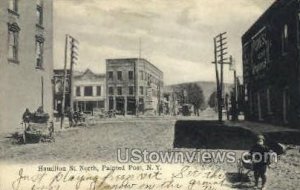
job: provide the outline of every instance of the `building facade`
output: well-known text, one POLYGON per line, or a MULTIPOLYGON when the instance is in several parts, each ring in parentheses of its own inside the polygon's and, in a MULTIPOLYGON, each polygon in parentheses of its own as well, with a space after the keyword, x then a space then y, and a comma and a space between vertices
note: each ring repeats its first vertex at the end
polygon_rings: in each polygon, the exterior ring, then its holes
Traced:
POLYGON ((135 115, 142 114, 151 115, 160 114, 161 107, 162 103, 163 76, 163 72, 147 60, 143 59, 133 58, 127 59, 106 59, 106 102, 107 110, 116 110, 116 112, 120 114, 131 115, 135 115))
MULTIPOLYGON (((87 69, 83 72, 73 71, 73 105, 74 111, 81 111, 87 113, 92 113, 96 109, 105 109, 105 99, 106 95, 105 74, 96 74, 89 69, 87 69)), ((60 115, 62 107, 63 97, 63 83, 64 69, 55 69, 54 72, 54 81, 53 90, 54 94, 53 107, 56 113, 60 115)), ((67 74, 66 78, 65 91, 65 109, 69 108, 71 99, 70 84, 70 70, 66 70, 66 74, 67 74)))
POLYGON ((246 119, 279 124, 289 124, 293 126, 299 126, 300 100, 300 72, 299 68, 300 62, 300 31, 299 27, 300 23, 300 6, 298 0, 277 0, 270 7, 252 26, 242 37, 243 53, 243 66, 246 112, 246 119))
POLYGON ((53 8, 53 0, 33 0, 29 1, 11 0, 0 0, 0 34, 1 38, 0 43, 0 109, 0 132, 14 132, 22 120, 22 115, 27 107, 31 112, 36 111, 39 106, 43 106, 44 111, 52 115, 52 92, 53 52, 53 24, 52 20, 53 8))
POLYGON ((96 74, 91 71, 92 70, 87 69, 85 72, 79 75, 78 74, 74 76, 74 89, 73 93, 74 97, 73 96, 74 104, 74 110, 77 111, 77 110, 82 111, 86 113, 93 113, 96 109, 98 110, 100 109, 105 110, 105 99, 106 95, 105 74, 96 74))

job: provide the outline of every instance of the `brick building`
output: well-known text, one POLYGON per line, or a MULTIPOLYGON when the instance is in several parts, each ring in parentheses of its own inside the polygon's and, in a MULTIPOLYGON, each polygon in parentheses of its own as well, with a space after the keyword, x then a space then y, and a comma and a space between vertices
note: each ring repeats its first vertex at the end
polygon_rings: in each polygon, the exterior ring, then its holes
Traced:
POLYGON ((158 69, 158 68, 148 61, 144 59, 132 58, 126 59, 107 59, 106 62, 106 108, 109 110, 116 110, 120 114, 130 115, 139 114, 143 114, 150 115, 159 114, 162 99, 163 79, 163 72, 158 69))
POLYGON ((300 6, 298 0, 276 0, 265 12, 250 28, 242 37, 243 53, 243 67, 245 94, 246 112, 246 119, 279 124, 289 124, 295 126, 299 126, 300 94, 300 42, 300 30, 299 26, 300 14, 300 6))
POLYGON ((1 38, 0 43, 0 106, 0 132, 13 132, 19 126, 22 119, 22 115, 27 107, 30 111, 35 111, 39 106, 43 106, 44 111, 52 115, 52 84, 51 84, 53 68, 53 25, 52 21, 53 7, 53 0, 33 0, 29 1, 21 0, 0 0, 0 34, 1 38))

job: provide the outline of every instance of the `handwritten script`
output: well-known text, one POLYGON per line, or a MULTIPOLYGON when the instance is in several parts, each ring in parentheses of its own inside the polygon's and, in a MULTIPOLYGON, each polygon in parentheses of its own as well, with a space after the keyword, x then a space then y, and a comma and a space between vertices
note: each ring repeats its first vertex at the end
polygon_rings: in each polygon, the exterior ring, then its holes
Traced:
POLYGON ((147 190, 160 189, 178 189, 197 190, 201 189, 208 190, 226 189, 226 181, 224 171, 218 168, 190 165, 141 165, 111 166, 103 165, 88 167, 72 165, 72 166, 56 167, 43 167, 39 166, 37 170, 32 171, 32 169, 20 168, 11 182, 11 186, 13 190, 21 190, 25 189, 36 190, 61 190, 65 189, 86 190, 106 190, 129 189, 143 189, 147 190))

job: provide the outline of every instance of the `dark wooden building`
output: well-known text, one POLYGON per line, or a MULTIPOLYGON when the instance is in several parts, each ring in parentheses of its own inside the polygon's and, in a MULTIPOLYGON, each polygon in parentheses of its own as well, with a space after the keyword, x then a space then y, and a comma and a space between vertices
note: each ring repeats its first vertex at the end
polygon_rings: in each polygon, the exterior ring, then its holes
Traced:
POLYGON ((276 0, 265 12, 250 28, 242 37, 243 55, 243 70, 245 90, 246 114, 246 119, 250 120, 261 121, 278 124, 286 124, 297 127, 300 126, 299 118, 300 114, 300 72, 299 68, 300 60, 300 37, 299 33, 300 17, 300 2, 297 0, 276 0))

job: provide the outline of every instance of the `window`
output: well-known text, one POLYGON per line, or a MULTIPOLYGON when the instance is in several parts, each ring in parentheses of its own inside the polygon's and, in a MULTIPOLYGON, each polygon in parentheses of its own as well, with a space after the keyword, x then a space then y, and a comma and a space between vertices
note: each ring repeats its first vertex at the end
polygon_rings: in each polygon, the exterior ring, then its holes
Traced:
POLYGON ((110 71, 108 73, 108 78, 112 80, 113 78, 113 73, 114 72, 110 71))
POLYGON ((81 96, 81 91, 79 86, 77 86, 76 89, 76 96, 81 96))
POLYGON ((144 90, 143 86, 140 86, 140 94, 143 95, 144 94, 144 90))
POLYGON ((128 76, 129 80, 133 80, 133 71, 129 71, 128 74, 128 76))
POLYGON ((36 13, 37 20, 37 24, 41 26, 43 25, 43 7, 41 3, 39 4, 37 4, 36 13))
POLYGON ((117 87, 117 93, 118 95, 122 95, 122 87, 117 87))
POLYGON ((118 71, 117 74, 117 78, 118 80, 122 80, 122 71, 118 71))
POLYGON ((109 95, 114 95, 114 88, 113 87, 109 87, 109 95))
POLYGON ((97 96, 101 96, 101 86, 97 86, 97 96))
POLYGON ((288 26, 289 25, 285 24, 282 31, 282 53, 286 53, 287 52, 288 44, 288 26))
POLYGON ((43 52, 44 42, 44 38, 40 36, 36 36, 36 68, 43 68, 43 52))
POLYGON ((18 12, 18 0, 9 0, 9 9, 15 12, 18 12))
POLYGON ((144 78, 144 72, 142 71, 138 72, 140 73, 140 80, 143 80, 144 78))
POLYGON ((133 86, 129 86, 129 95, 133 95, 134 93, 134 87, 133 86))
POLYGON ((18 41, 19 33, 20 29, 16 23, 12 23, 14 24, 8 24, 8 39, 8 58, 10 61, 14 61, 14 62, 18 61, 18 41))
POLYGON ((88 86, 84 87, 84 96, 93 96, 93 87, 91 86, 88 86))

